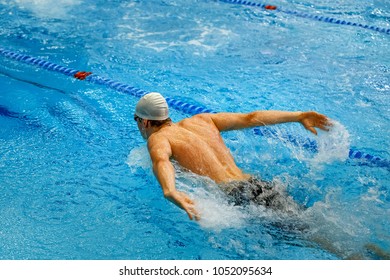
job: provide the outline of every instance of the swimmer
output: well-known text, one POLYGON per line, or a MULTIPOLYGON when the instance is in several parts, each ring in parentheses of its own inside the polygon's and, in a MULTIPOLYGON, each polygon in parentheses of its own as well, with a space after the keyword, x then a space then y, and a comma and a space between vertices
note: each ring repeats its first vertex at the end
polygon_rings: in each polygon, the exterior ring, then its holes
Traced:
POLYGON ((237 166, 231 153, 225 144, 220 134, 224 131, 243 129, 252 127, 270 125, 291 122, 299 122, 308 130, 316 135, 316 128, 327 131, 331 123, 327 117, 316 112, 257 111, 246 113, 232 113, 200 114, 184 119, 177 123, 173 123, 169 117, 168 104, 161 94, 153 92, 143 96, 136 105, 134 119, 143 138, 147 140, 147 144, 153 167, 153 171, 162 189, 164 197, 185 211, 190 219, 200 220, 200 216, 194 203, 186 193, 177 190, 175 186, 175 169, 169 159, 174 159, 183 167, 197 174, 209 177, 224 189, 232 198, 235 204, 241 204, 254 201, 269 207, 278 206, 275 199, 276 193, 265 182, 246 174, 237 166))

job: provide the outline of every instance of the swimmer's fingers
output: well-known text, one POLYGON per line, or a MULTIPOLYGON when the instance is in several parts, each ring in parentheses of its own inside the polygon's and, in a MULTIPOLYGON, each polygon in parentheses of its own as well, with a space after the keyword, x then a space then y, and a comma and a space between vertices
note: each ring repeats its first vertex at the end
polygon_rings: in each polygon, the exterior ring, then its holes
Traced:
POLYGON ((320 129, 325 131, 329 131, 329 127, 333 126, 332 125, 331 121, 324 115, 314 112, 305 112, 304 114, 303 112, 299 120, 305 128, 317 136, 317 132, 315 128, 316 127, 320 129))
POLYGON ((317 135, 317 132, 315 128, 311 126, 304 126, 305 128, 314 134, 317 135))
POLYGON ((323 115, 319 114, 320 117, 317 122, 316 126, 322 130, 327 131, 329 131, 330 127, 334 126, 333 125, 333 124, 329 118, 323 115))
POLYGON ((191 200, 191 203, 187 202, 182 202, 180 205, 180 206, 187 214, 190 220, 193 220, 194 217, 197 220, 199 220, 199 214, 196 209, 193 202, 191 200))
POLYGON ((194 218, 198 221, 200 218, 199 212, 197 211, 195 207, 195 203, 188 197, 187 196, 185 200, 187 204, 185 209, 191 220, 194 218))
POLYGON ((189 197, 185 197, 185 202, 189 204, 194 205, 195 204, 189 197))
POLYGON ((193 205, 186 205, 188 206, 182 208, 186 211, 186 212, 188 216, 191 219, 189 220, 193 220, 193 218, 196 218, 194 219, 198 221, 200 220, 200 216, 198 212, 193 205))
POLYGON ((189 197, 189 196, 182 192, 178 192, 178 193, 180 197, 179 202, 179 206, 184 210, 185 210, 190 219, 193 220, 194 217, 196 221, 200 219, 200 215, 199 214, 195 207, 195 203, 189 197))

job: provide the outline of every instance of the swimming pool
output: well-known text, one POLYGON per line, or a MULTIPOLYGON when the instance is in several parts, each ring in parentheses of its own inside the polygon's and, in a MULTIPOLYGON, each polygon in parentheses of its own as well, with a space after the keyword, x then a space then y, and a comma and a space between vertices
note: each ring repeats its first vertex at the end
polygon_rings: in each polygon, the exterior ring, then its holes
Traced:
MULTIPOLYGON (((223 136, 241 168, 247 172, 279 183, 306 211, 292 216, 276 213, 257 207, 242 208, 229 205, 214 183, 179 170, 177 174, 178 188, 187 191, 195 199, 202 214, 200 223, 190 221, 184 213, 165 200, 151 170, 146 147, 132 118, 137 98, 105 86, 76 80, 62 74, 0 56, 0 168, 0 259, 337 259, 351 256, 381 258, 375 247, 390 251, 390 222, 389 167, 390 79, 389 34, 351 25, 334 24, 279 11, 217 1, 198 0, 104 1, 61 0, 31 1, 0 1, 0 48, 32 56, 68 67, 94 73, 146 91, 158 91, 170 98, 217 111, 249 111, 259 109, 290 110, 317 110, 337 121, 333 131, 314 137, 297 124, 273 126, 273 137, 261 136, 250 130, 227 133, 223 136), (348 156, 350 149, 384 159, 382 165, 348 156), (316 140, 316 151, 306 147, 316 140)), ((286 10, 323 16, 390 29, 390 6, 379 1, 345 1, 337 6, 331 1, 285 1, 270 3, 286 10)), ((190 115, 174 108, 170 113, 174 122, 190 115)))

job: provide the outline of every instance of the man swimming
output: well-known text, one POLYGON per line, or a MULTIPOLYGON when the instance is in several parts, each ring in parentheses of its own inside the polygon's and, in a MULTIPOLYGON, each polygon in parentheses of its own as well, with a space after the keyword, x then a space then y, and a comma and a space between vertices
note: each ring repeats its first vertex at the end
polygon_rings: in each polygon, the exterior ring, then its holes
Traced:
POLYGON ((162 188, 164 197, 185 211, 191 219, 200 219, 194 203, 186 193, 177 190, 175 186, 175 169, 169 159, 174 159, 183 167, 197 174, 209 177, 218 184, 232 197, 235 204, 241 204, 252 200, 266 206, 275 206, 274 199, 276 193, 272 191, 270 187, 262 181, 242 172, 236 164, 232 155, 219 134, 224 131, 243 129, 258 126, 270 125, 289 122, 300 122, 305 128, 313 133, 317 134, 315 127, 326 131, 331 124, 327 117, 315 112, 256 111, 248 113, 230 113, 200 114, 184 119, 177 123, 172 122, 168 114, 168 104, 161 94, 153 92, 142 97, 137 104, 134 117, 143 138, 147 140, 148 149, 153 165, 153 171, 162 188))

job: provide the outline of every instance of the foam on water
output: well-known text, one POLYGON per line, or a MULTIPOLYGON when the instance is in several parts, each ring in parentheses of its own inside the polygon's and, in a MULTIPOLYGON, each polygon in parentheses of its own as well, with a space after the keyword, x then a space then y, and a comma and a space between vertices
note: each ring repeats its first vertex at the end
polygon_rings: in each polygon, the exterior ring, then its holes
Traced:
POLYGON ((177 189, 185 192, 189 194, 191 198, 195 201, 197 210, 199 211, 201 218, 198 224, 203 228, 208 230, 219 231, 229 228, 239 228, 245 225, 248 214, 242 211, 241 207, 234 206, 228 203, 226 195, 221 191, 216 183, 207 178, 204 178, 189 172, 183 172, 179 171, 177 174, 177 189))
MULTIPOLYGON (((371 190, 361 196, 361 198, 355 201, 343 201, 342 195, 343 191, 341 188, 334 188, 327 193, 324 201, 319 201, 302 213, 300 218, 308 225, 310 229, 306 234, 307 238, 316 242, 320 246, 342 258, 370 258, 367 254, 367 250, 370 246, 374 246, 385 254, 389 248, 386 248, 386 243, 380 244, 376 241, 371 228, 376 228, 376 233, 381 232, 383 240, 389 240, 389 235, 386 231, 386 225, 380 222, 382 215, 390 215, 389 210, 382 209, 377 206, 376 199, 369 201, 366 198, 377 191, 371 190)), ((376 194, 372 195, 376 198, 376 194)))
POLYGON ((146 144, 143 145, 134 147, 130 152, 127 159, 126 164, 130 167, 131 171, 135 171, 135 169, 140 168, 145 169, 143 170, 148 170, 152 168, 152 166, 149 154, 147 148, 146 144))
POLYGON ((336 161, 344 161, 348 159, 349 153, 350 141, 349 134, 346 128, 340 123, 336 121, 333 121, 333 125, 327 133, 320 133, 317 139, 318 147, 318 153, 313 157, 313 162, 318 163, 330 163, 336 161))
POLYGON ((192 55, 199 55, 203 56, 207 53, 212 53, 226 46, 234 38, 239 39, 238 33, 237 35, 228 27, 224 25, 220 26, 216 26, 201 15, 196 15, 191 19, 174 16, 173 17, 169 9, 163 9, 159 12, 151 14, 145 14, 145 7, 141 4, 134 4, 130 7, 124 6, 126 13, 122 19, 122 23, 118 24, 119 31, 117 38, 123 40, 131 41, 134 47, 146 48, 161 53, 165 51, 177 51, 182 49, 190 51, 192 55), (134 21, 134 14, 140 14, 144 21, 134 21), (185 29, 185 34, 182 33, 185 29))
POLYGON ((31 11, 37 15, 41 17, 57 18, 61 18, 65 17, 72 8, 82 3, 82 0, 15 0, 15 3, 20 7, 31 11))
POLYGON ((193 52, 198 56, 200 51, 216 51, 219 47, 224 45, 224 41, 226 41, 226 37, 230 37, 233 36, 232 32, 226 29, 204 26, 200 26, 189 31, 193 33, 194 38, 188 41, 183 40, 180 30, 153 31, 149 31, 131 26, 125 25, 120 25, 119 27, 127 31, 126 35, 121 34, 120 37, 137 41, 136 46, 149 48, 159 52, 187 45, 192 46, 199 47, 199 51, 193 52), (161 41, 156 42, 156 38, 162 37, 161 41), (166 38, 173 38, 173 40, 166 40, 166 38))

